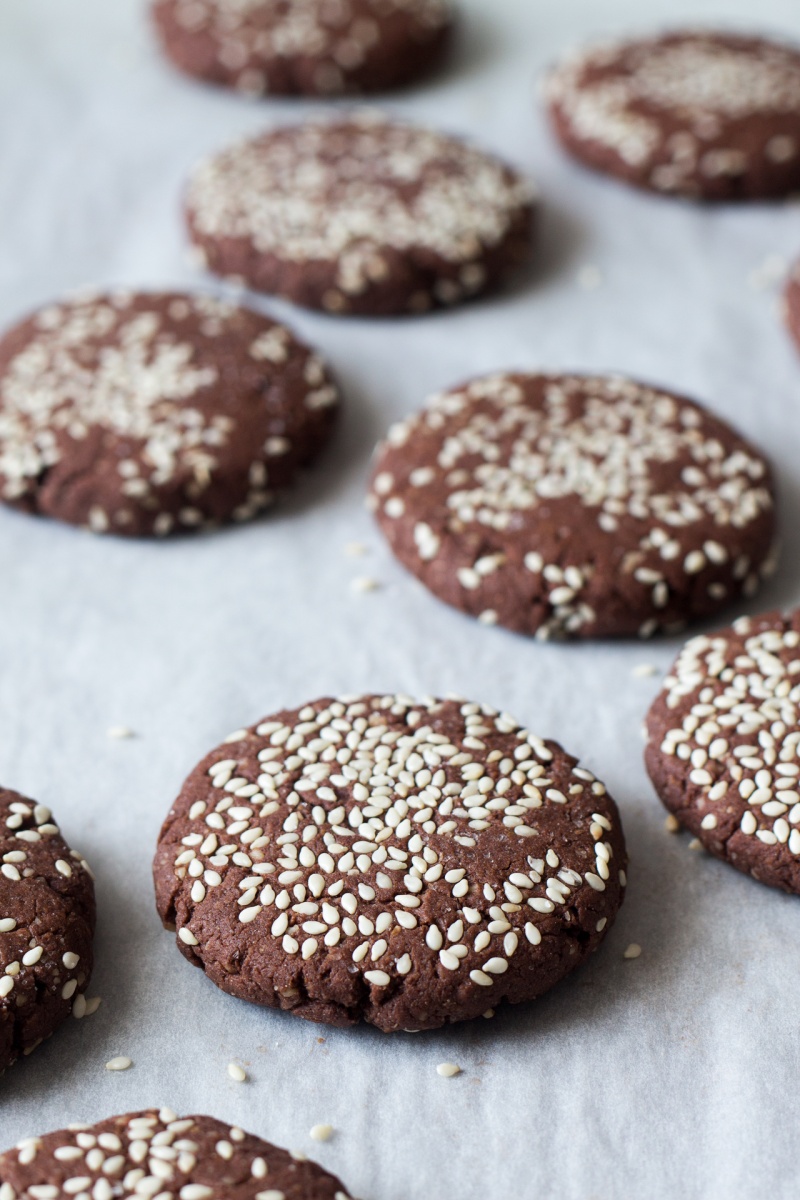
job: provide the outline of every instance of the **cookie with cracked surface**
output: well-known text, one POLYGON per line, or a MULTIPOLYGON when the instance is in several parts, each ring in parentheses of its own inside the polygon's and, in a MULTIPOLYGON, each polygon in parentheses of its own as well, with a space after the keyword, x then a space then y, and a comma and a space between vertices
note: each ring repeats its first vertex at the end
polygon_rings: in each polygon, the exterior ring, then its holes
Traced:
POLYGON ((253 518, 261 513, 329 439, 339 395, 321 359, 282 326, 256 312, 200 294, 118 292, 70 299, 41 309, 0 338, 0 500, 27 512, 55 517, 97 532, 154 537, 253 518))
POLYGON ((545 742, 489 707, 455 700, 414 700, 399 695, 336 700, 326 698, 239 731, 204 759, 188 779, 161 832, 154 867, 158 911, 165 925, 177 928, 179 949, 223 990, 244 999, 342 1027, 363 1019, 384 1031, 428 1029, 475 1017, 500 1003, 532 1000, 551 988, 597 948, 624 898, 626 855, 619 815, 604 786, 553 741, 545 742))
POLYGON ((600 45, 571 57, 551 73, 544 88, 554 129, 565 148, 586 165, 645 189, 708 201, 750 200, 783 196, 800 189, 800 51, 788 45, 763 39, 710 31, 679 31, 653 38, 600 45))
POLYGON ((216 274, 242 280, 258 291, 277 294, 300 305, 337 314, 383 315, 415 313, 464 301, 497 284, 509 269, 527 259, 531 247, 534 188, 512 168, 458 139, 368 113, 341 120, 280 128, 230 148, 201 164, 190 180, 186 200, 188 229, 204 263, 216 274))
POLYGON ((376 92, 404 86, 424 77, 444 59, 451 37, 455 14, 448 0, 312 0, 155 0, 151 11, 164 51, 176 66, 189 75, 211 83, 231 87, 253 98, 267 94, 328 96, 376 92))
POLYGON ((67 846, 49 809, 15 792, 0 787, 0 1072, 22 1055, 29 1054, 67 1019, 78 996, 82 995, 92 972, 95 917, 94 887, 91 873, 82 856, 67 846))
POLYGON ((650 636, 659 631, 674 632, 690 619, 707 617, 742 594, 751 595, 774 564, 774 500, 769 467, 759 453, 723 422, 689 399, 619 377, 500 374, 479 379, 433 397, 426 409, 393 427, 378 451, 368 501, 396 557, 439 598, 482 621, 540 637, 650 636))
POLYGON ((78 1194, 91 1194, 95 1200, 110 1200, 119 1193, 147 1195, 169 1193, 186 1200, 351 1200, 340 1181, 312 1161, 298 1161, 287 1152, 239 1128, 207 1116, 182 1117, 164 1107, 109 1118, 93 1125, 76 1123, 65 1129, 26 1139, 0 1156, 0 1190, 6 1200, 65 1200, 78 1194))
POLYGON ((649 713, 647 723, 646 766, 661 801, 713 854, 763 883, 800 894, 800 609, 787 615, 777 612, 739 619, 731 628, 691 639, 682 650, 649 713))

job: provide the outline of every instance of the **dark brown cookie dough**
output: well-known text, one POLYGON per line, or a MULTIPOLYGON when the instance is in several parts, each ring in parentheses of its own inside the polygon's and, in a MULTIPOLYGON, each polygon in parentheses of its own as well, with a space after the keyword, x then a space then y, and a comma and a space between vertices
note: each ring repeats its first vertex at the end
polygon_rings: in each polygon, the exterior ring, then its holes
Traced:
POLYGON ((256 1003, 284 1009, 304 1018, 342 1026, 365 1020, 385 1031, 428 1029, 477 1016, 500 1003, 531 1000, 548 990, 597 948, 624 898, 626 854, 618 812, 605 787, 554 742, 545 742, 489 707, 455 700, 417 702, 399 695, 324 699, 237 732, 206 758, 189 777, 162 830, 154 865, 158 912, 167 927, 177 926, 179 949, 223 990, 256 1003))
POLYGON ((98 532, 142 536, 211 527, 230 520, 243 521, 258 515, 328 441, 339 396, 320 358, 270 318, 209 296, 174 293, 138 294, 120 292, 72 299, 41 309, 0 338, 0 500, 28 512, 51 516, 98 532))
MULTIPOLYGON (((95 922, 94 888, 90 870, 80 854, 71 850, 62 837, 49 809, 15 792, 0 788, 0 1071, 33 1050, 62 1024, 89 982, 93 964, 92 942, 95 922)), ((0 1182, 6 1179, 0 1169, 0 1182)))
POLYGON ((646 766, 661 801, 697 837, 709 852, 763 883, 800 894, 800 609, 785 616, 777 612, 739 619, 731 628, 692 639, 684 646, 647 718, 646 766))
POLYGON ((328 96, 382 91, 405 85, 424 77, 443 59, 453 30, 453 8, 447 0, 214 0, 156 0, 151 11, 166 55, 184 72, 208 82, 235 88, 248 96, 299 94, 328 96))
POLYGON ((6 1189, 2 1200, 63 1200, 90 1194, 94 1200, 110 1200, 119 1195, 171 1195, 177 1200, 350 1200, 342 1182, 311 1161, 298 1161, 286 1151, 226 1123, 204 1116, 178 1117, 171 1109, 161 1108, 109 1118, 94 1125, 71 1125, 68 1129, 28 1138, 0 1156, 0 1188, 6 1189))
POLYGON ((800 349, 800 263, 796 263, 791 272, 785 288, 784 295, 785 317, 788 329, 796 344, 800 349))
POLYGON ((689 30, 641 40, 601 45, 570 57, 548 77, 546 93, 554 129, 566 149, 585 164, 642 188, 704 200, 745 200, 783 196, 800 189, 800 51, 790 46, 754 37, 689 30))
POLYGON ((773 564, 774 502, 769 467, 756 450, 707 410, 683 397, 618 377, 504 374, 481 378, 432 398, 427 408, 392 428, 378 452, 368 501, 397 558, 439 598, 483 621, 541 637, 649 636, 659 631, 674 632, 688 620, 709 616, 743 593, 751 596, 773 564))
POLYGON ((363 113, 344 120, 285 127, 232 147, 201 164, 190 181, 186 202, 189 233, 213 273, 242 280, 257 290, 280 295, 297 304, 334 313, 372 315, 415 313, 464 301, 495 285, 510 268, 526 259, 531 248, 534 188, 511 168, 458 139, 390 120, 376 113, 363 113))

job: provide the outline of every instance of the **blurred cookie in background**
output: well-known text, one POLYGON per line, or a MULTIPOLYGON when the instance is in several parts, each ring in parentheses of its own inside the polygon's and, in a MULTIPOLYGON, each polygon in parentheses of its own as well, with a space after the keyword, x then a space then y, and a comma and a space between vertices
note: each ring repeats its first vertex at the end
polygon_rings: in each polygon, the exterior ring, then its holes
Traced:
POLYGON ((572 55, 550 73, 544 88, 554 130, 567 150, 582 163, 634 185, 659 192, 709 201, 752 200, 785 196, 800 189, 800 52, 792 46, 762 38, 710 31, 676 31, 652 38, 608 43, 572 55))
POLYGON ((445 57, 453 31, 454 11, 449 0, 156 0, 151 11, 165 53, 180 70, 204 81, 236 89, 249 96, 300 94, 325 97, 392 90, 427 76, 445 57))

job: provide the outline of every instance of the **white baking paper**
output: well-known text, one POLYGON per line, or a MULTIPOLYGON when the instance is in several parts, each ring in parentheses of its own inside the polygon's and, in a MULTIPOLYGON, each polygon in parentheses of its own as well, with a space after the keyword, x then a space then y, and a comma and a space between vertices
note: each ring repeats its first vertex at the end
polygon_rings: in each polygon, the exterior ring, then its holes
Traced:
MULTIPOLYGON (((560 51, 592 37, 702 20, 800 37, 797 0, 624 0, 462 0, 464 27, 457 61, 444 77, 389 101, 392 111, 477 138, 537 178, 545 200, 538 269, 504 295, 450 313, 399 321, 332 319, 257 300, 321 347, 341 378, 348 404, 336 442, 318 470, 272 516, 248 527, 157 544, 94 537, 61 525, 0 511, 0 780, 53 806, 67 836, 95 866, 100 917, 93 993, 104 999, 96 1016, 70 1024, 0 1081, 0 1145, 73 1122, 165 1103, 182 1112, 208 1112, 319 1159, 365 1200, 618 1200, 777 1200, 799 1194, 796 1147, 800 1104, 800 901, 767 890, 670 835, 641 763, 640 723, 660 680, 633 675, 641 663, 666 669, 678 643, 547 646, 480 625, 439 604, 391 560, 361 503, 373 444, 391 421, 420 405, 429 392, 480 372, 509 367, 622 371, 694 394, 753 437, 775 459, 782 487, 785 549, 781 573, 750 611, 800 600, 800 361, 780 323, 776 304, 781 261, 800 252, 800 206, 704 208, 643 195, 582 171, 557 150, 540 112, 536 78, 560 51), (187 771, 228 732, 275 709, 323 694, 363 690, 464 694, 509 710, 539 733, 557 737, 605 780, 621 806, 632 859, 628 899, 616 927, 590 965, 536 1004, 436 1034, 386 1036, 367 1028, 336 1032, 241 1003, 220 993, 182 959, 154 913, 149 866, 159 826, 187 771), (308 1132, 319 1121, 335 1126, 334 1139, 317 1146, 308 1132), (103 1065, 116 1054, 133 1058, 132 1070, 112 1075, 103 1065), (359 575, 378 580, 381 589, 357 595, 350 586, 359 575), (247 1067, 248 1083, 234 1083, 225 1069, 234 1060, 247 1067), (436 1075, 443 1060, 463 1067, 456 1079, 436 1075), (111 726, 129 726, 136 738, 110 740, 111 726), (369 547, 362 560, 344 553, 354 540, 369 547), (640 959, 622 959, 631 941, 642 944, 640 959)), ((179 213, 181 182, 197 158, 237 137, 320 108, 288 101, 252 103, 181 79, 160 59, 141 0, 0 0, 0 320, 4 325, 41 302, 86 284, 209 285, 188 264, 179 213)))

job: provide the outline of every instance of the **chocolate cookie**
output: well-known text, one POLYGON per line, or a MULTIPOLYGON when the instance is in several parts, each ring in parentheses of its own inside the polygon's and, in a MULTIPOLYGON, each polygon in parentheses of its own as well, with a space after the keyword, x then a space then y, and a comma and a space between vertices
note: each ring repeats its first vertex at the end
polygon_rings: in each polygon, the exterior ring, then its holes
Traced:
POLYGON ((455 700, 417 702, 398 695, 320 701, 276 715, 229 738, 191 773, 161 832, 154 867, 158 912, 167 927, 177 926, 179 949, 223 990, 252 1002, 287 1010, 307 1019, 345 1026, 363 1019, 385 1031, 428 1029, 477 1016, 500 1003, 531 1000, 548 990, 596 949, 624 898, 626 854, 617 808, 602 784, 555 743, 543 741, 492 708, 455 700))
POLYGON ((190 235, 213 272, 245 281, 256 290, 278 294, 300 305, 336 313, 379 315, 419 312, 465 300, 496 284, 508 269, 526 258, 532 241, 533 187, 508 166, 459 140, 368 113, 334 123, 312 123, 278 129, 224 151, 197 168, 188 188, 187 212, 190 235))
MULTIPOLYGON (((0 1072, 22 1055, 30 1053, 68 1018, 75 1001, 89 983, 93 962, 92 942, 95 923, 94 888, 90 870, 80 854, 71 850, 62 837, 49 809, 10 790, 0 788, 0 1072)), ((0 1169, 0 1182, 6 1180, 0 1169)))
POLYGON ((651 634, 679 629, 687 620, 709 616, 741 594, 752 595, 773 564, 774 502, 769 468, 763 458, 725 423, 686 398, 618 377, 505 374, 481 378, 434 397, 426 409, 395 426, 379 449, 368 501, 397 558, 439 598, 484 621, 543 638, 651 634))
POLYGON ((800 893, 800 608, 786 616, 776 612, 739 619, 731 628, 689 640, 675 663, 648 715, 646 761, 647 769, 663 804, 701 840, 706 849, 759 881, 793 893, 800 893))
POLYGON ((785 317, 789 332, 800 349, 800 262, 793 267, 786 285, 784 293, 785 317))
POLYGON ((448 0, 309 0, 155 0, 152 14, 165 52, 183 72, 212 83, 232 87, 248 95, 280 94, 333 95, 373 92, 403 86, 424 76, 443 59, 453 26, 453 10, 448 0))
POLYGON ((602 45, 572 57, 551 74, 545 87, 554 128, 566 149, 585 164, 643 188, 705 200, 743 200, 783 196, 800 188, 800 52, 790 46, 757 38, 724 33, 695 31, 671 33, 661 37, 602 45))
POLYGON ((185 1200, 350 1200, 341 1182, 313 1162, 295 1159, 286 1151, 226 1123, 204 1116, 178 1117, 171 1109, 161 1108, 110 1118, 93 1125, 74 1124, 67 1129, 26 1139, 0 1156, 0 1186, 5 1200, 67 1200, 75 1196, 91 1196, 96 1200, 111 1200, 116 1196, 173 1196, 185 1200))
POLYGON ((40 310, 0 338, 0 498, 16 508, 53 517, 100 532, 142 536, 211 527, 228 520, 245 521, 261 512, 328 440, 339 395, 320 359, 282 326, 257 313, 206 296, 171 293, 133 294, 121 292, 68 300, 40 310))

